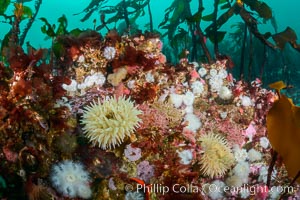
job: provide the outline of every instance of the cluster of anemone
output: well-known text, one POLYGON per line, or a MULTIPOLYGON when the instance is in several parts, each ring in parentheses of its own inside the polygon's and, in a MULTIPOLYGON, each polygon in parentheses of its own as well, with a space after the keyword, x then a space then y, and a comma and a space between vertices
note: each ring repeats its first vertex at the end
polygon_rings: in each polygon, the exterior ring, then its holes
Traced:
POLYGON ((211 178, 213 178, 217 176, 221 177, 225 175, 225 174, 235 163, 234 155, 233 154, 225 139, 221 136, 217 134, 211 133, 207 133, 209 134, 204 134, 200 136, 199 140, 201 143, 202 153, 203 151, 201 158, 200 157, 201 170, 203 171, 204 175, 208 176, 211 178))
POLYGON ((116 98, 112 97, 105 100, 101 103, 99 98, 97 103, 95 101, 89 106, 85 107, 81 122, 84 125, 83 130, 86 136, 94 146, 98 146, 103 149, 110 149, 114 148, 122 143, 126 137, 130 137, 138 126, 141 121, 139 117, 138 117, 142 112, 135 107, 133 102, 129 99, 125 99, 125 97, 116 98))
POLYGON ((90 75, 87 75, 81 83, 76 81, 77 80, 72 79, 70 84, 68 85, 66 84, 62 84, 63 89, 64 89, 70 93, 71 95, 73 91, 74 92, 77 92, 75 91, 81 90, 81 94, 85 94, 83 91, 93 86, 94 85, 101 86, 105 83, 106 79, 102 72, 97 72, 90 75))

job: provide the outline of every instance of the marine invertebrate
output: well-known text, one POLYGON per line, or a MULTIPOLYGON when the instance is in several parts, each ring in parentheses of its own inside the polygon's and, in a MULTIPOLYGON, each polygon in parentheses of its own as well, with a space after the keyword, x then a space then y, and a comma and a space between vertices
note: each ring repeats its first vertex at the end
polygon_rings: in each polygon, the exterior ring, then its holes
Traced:
POLYGON ((210 134, 204 134, 200 136, 199 141, 201 142, 201 146, 203 151, 202 157, 200 159, 200 164, 202 165, 201 169, 202 169, 204 174, 212 178, 216 176, 223 176, 231 167, 235 162, 234 156, 231 151, 231 150, 228 145, 226 140, 221 136, 213 133, 208 133, 210 134))
POLYGON ((207 74, 207 70, 203 67, 201 67, 198 71, 199 75, 202 77, 203 77, 207 74))
POLYGON ((226 118, 228 114, 227 112, 220 112, 220 115, 221 119, 226 119, 226 118))
POLYGON ((182 151, 178 152, 180 151, 177 152, 179 157, 181 158, 180 163, 186 165, 190 164, 193 158, 193 152, 189 149, 187 149, 182 151))
POLYGON ((91 198, 92 192, 88 184, 89 180, 89 176, 88 172, 84 170, 83 165, 77 162, 74 162, 70 160, 65 160, 53 166, 52 171, 50 178, 53 185, 57 190, 65 196, 71 198, 79 197, 85 199, 91 198))
POLYGON ((86 136, 94 146, 98 145, 101 149, 110 149, 122 143, 126 136, 130 136, 133 132, 139 125, 140 120, 138 116, 142 112, 136 108, 131 100, 124 97, 117 99, 114 97, 106 99, 102 104, 98 98, 98 102, 93 101, 91 105, 85 107, 81 122, 84 125, 83 130, 86 136))
POLYGON ((218 72, 215 68, 210 69, 210 72, 209 72, 212 77, 217 76, 218 72))
POLYGON ((203 93, 204 89, 204 85, 203 83, 199 81, 194 81, 196 82, 193 82, 191 86, 193 93, 197 95, 197 94, 199 95, 203 93))
POLYGON ((219 92, 219 97, 224 100, 228 100, 232 98, 232 92, 228 87, 224 86, 222 86, 219 91, 218 94, 219 92))
POLYGON ((192 106, 194 102, 195 96, 194 98, 194 94, 190 91, 187 91, 183 97, 183 103, 187 106, 192 106))
POLYGON ((245 161, 242 161, 238 163, 237 164, 233 169, 233 173, 238 176, 242 178, 247 178, 250 172, 250 167, 249 163, 245 161))
POLYGON ((221 78, 217 75, 214 75, 216 76, 212 76, 209 80, 209 83, 211 92, 218 92, 221 88, 223 85, 223 79, 221 78))
POLYGON ((221 68, 218 73, 218 75, 219 77, 224 79, 225 78, 228 76, 228 73, 225 69, 221 68))
POLYGON ((97 72, 91 75, 86 76, 83 83, 79 84, 78 87, 80 89, 84 89, 84 88, 93 86, 95 84, 101 86, 105 83, 106 79, 102 72, 97 72))
POLYGON ((108 185, 109 189, 113 190, 117 190, 117 186, 116 188, 115 183, 113 177, 111 177, 110 179, 109 177, 108 185))
POLYGON ((128 145, 126 145, 126 147, 124 151, 124 154, 127 159, 129 159, 129 161, 136 161, 141 158, 141 149, 139 148, 132 147, 132 145, 130 144, 128 145))
MULTIPOLYGON (((259 174, 258 181, 265 183, 267 183, 268 173, 268 166, 262 165, 259 169, 259 174)), ((274 169, 273 170, 271 174, 271 180, 277 179, 279 175, 280 171, 279 173, 276 168, 274 169)))
POLYGON ((149 71, 146 75, 145 77, 146 81, 147 82, 151 83, 155 81, 155 79, 152 73, 149 71))
POLYGON ((266 137, 261 137, 260 140, 260 146, 261 146, 265 149, 267 149, 268 148, 270 143, 269 144, 269 139, 266 137))
POLYGON ((127 192, 125 196, 125 200, 143 200, 145 199, 143 194, 139 192, 135 191, 134 192, 130 191, 128 192, 127 192))
POLYGON ((243 149, 239 148, 239 146, 238 145, 234 145, 233 149, 234 155, 235 158, 237 162, 239 162, 246 161, 248 158, 248 154, 246 150, 247 149, 243 149))
POLYGON ((199 118, 195 115, 191 113, 188 113, 185 117, 185 121, 188 122, 187 129, 192 131, 195 132, 200 128, 201 128, 202 124, 199 118))
POLYGON ((247 107, 253 105, 252 100, 251 101, 250 97, 246 96, 242 96, 240 97, 241 101, 241 104, 245 107, 247 107))
POLYGON ((127 74, 127 70, 124 68, 119 68, 115 73, 111 74, 108 75, 107 80, 108 82, 114 86, 116 86, 125 78, 127 74))
POLYGON ((226 179, 226 183, 228 186, 235 187, 241 187, 243 183, 243 182, 242 178, 236 175, 232 175, 234 176, 231 176, 226 179))
POLYGON ((244 199, 248 199, 248 198, 250 195, 250 191, 249 190, 245 188, 246 189, 242 188, 239 193, 241 198, 244 199))
POLYGON ((149 183, 151 178, 154 176, 154 166, 152 165, 150 165, 149 161, 146 160, 141 162, 137 165, 137 177, 141 179, 146 183, 149 183))
POLYGON ((116 49, 113 47, 108 47, 110 46, 106 47, 105 47, 103 52, 103 56, 107 59, 110 60, 114 59, 114 58, 116 54, 116 49))
POLYGON ((260 161, 262 158, 262 156, 260 152, 252 148, 252 150, 251 148, 248 152, 248 157, 251 162, 258 161, 260 161))
POLYGON ((178 108, 182 105, 184 96, 179 94, 173 93, 171 94, 170 95, 170 100, 173 104, 175 107, 176 108, 178 108))
POLYGON ((269 192, 269 198, 273 200, 274 200, 279 198, 281 193, 282 193, 282 186, 272 186, 270 191, 269 192))
POLYGON ((215 200, 224 198, 224 188, 226 185, 223 181, 217 180, 216 180, 212 182, 211 186, 218 188, 217 190, 212 190, 210 189, 208 193, 208 195, 211 199, 215 200))
POLYGON ((77 80, 71 80, 71 83, 69 84, 62 84, 63 89, 70 92, 75 92, 77 89, 77 85, 78 85, 76 81, 77 80))

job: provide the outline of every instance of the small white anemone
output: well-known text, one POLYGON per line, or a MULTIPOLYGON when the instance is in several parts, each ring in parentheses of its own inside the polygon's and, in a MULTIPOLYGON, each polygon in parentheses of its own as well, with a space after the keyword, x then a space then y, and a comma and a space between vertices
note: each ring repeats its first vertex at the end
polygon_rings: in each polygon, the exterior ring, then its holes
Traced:
POLYGON ((195 97, 193 93, 191 91, 187 91, 184 96, 183 99, 183 103, 187 106, 192 106, 194 102, 195 97))
POLYGON ((221 78, 217 76, 214 76, 210 78, 209 81, 210 88, 211 92, 218 92, 221 88, 223 85, 223 79, 221 79, 221 78))
POLYGON ((251 162, 260 161, 262 158, 262 154, 256 150, 252 148, 252 150, 251 148, 248 152, 248 157, 251 162))
POLYGON ((224 86, 222 86, 219 91, 218 94, 219 92, 219 97, 224 100, 228 100, 232 98, 232 92, 228 87, 224 86))
POLYGON ((212 77, 217 76, 218 72, 217 70, 213 68, 214 69, 210 69, 210 74, 212 77))
POLYGON ((227 77, 228 76, 228 72, 224 69, 220 69, 218 73, 218 76, 223 79, 227 77))
POLYGON ((79 197, 84 199, 88 199, 92 196, 92 192, 90 188, 88 183, 89 181, 89 175, 87 171, 85 171, 82 164, 68 160, 65 160, 53 166, 50 178, 53 185, 62 195, 71 198, 79 197))
POLYGON ((197 95, 198 94, 202 94, 204 90, 204 86, 202 82, 198 81, 194 81, 196 82, 193 82, 191 86, 193 93, 197 95))
POLYGON ((78 85, 76 80, 72 79, 70 84, 69 85, 65 84, 62 84, 63 89, 64 89, 69 92, 75 92, 77 89, 77 85, 78 85))
POLYGON ((224 188, 226 185, 225 183, 219 180, 216 180, 211 183, 210 188, 208 194, 209 197, 214 200, 221 199, 225 198, 224 197, 224 188), (213 188, 215 189, 212 189, 213 188))
POLYGON ((260 145, 265 149, 267 149, 269 147, 270 143, 267 137, 261 137, 260 140, 260 145))
POLYGON ((202 77, 203 77, 207 74, 207 70, 203 67, 201 67, 198 71, 199 75, 202 77))
POLYGON ((178 150, 177 152, 180 158, 181 158, 180 163, 186 165, 190 164, 193 158, 193 154, 191 150, 190 149, 188 150, 184 150, 180 152, 178 150))
POLYGON ((248 158, 248 154, 246 150, 247 149, 242 149, 237 145, 236 144, 233 148, 233 150, 234 156, 237 162, 239 162, 246 161, 248 158))
POLYGON ((248 107, 253 105, 252 100, 251 101, 250 97, 246 96, 242 96, 240 97, 241 103, 244 107, 248 107))
POLYGON ((243 162, 239 162, 233 169, 234 174, 242 178, 245 178, 249 176, 250 171, 250 167, 248 162, 242 161, 243 162))
POLYGON ((147 82, 151 83, 155 81, 153 74, 150 72, 147 73, 145 78, 147 82))
POLYGON ((110 47, 108 46, 104 48, 104 50, 103 55, 106 59, 111 60, 115 57, 116 53, 116 49, 114 47, 110 47))
POLYGON ((87 87, 90 87, 94 85, 94 84, 102 86, 105 82, 106 78, 105 77, 101 72, 97 72, 97 73, 87 76, 84 81, 84 85, 87 87))
POLYGON ((170 95, 170 99, 173 104, 175 108, 178 108, 182 105, 183 101, 183 95, 178 94, 174 93, 173 93, 171 94, 170 95))
POLYGON ((185 117, 185 121, 189 122, 188 123, 188 127, 187 125, 185 128, 194 132, 196 132, 202 125, 201 121, 200 120, 197 116, 192 113, 188 113, 185 117))

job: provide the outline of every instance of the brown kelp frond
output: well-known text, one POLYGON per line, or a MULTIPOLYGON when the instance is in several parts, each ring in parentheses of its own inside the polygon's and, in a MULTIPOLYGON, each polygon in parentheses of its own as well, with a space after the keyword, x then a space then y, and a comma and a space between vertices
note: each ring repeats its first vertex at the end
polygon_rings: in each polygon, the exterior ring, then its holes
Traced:
MULTIPOLYGON (((300 170, 300 165, 299 156, 300 148, 298 144, 300 140, 300 128, 298 123, 300 119, 300 107, 294 105, 291 99, 287 98, 285 95, 281 94, 279 99, 275 102, 273 106, 269 111, 267 115, 267 122, 268 136, 272 145, 273 149, 283 158, 283 162, 287 169, 288 173, 291 178, 296 177, 300 170), (284 132, 284 138, 283 134, 284 132)), ((282 82, 278 82, 269 86, 279 91, 285 86, 282 82)), ((299 178, 296 182, 300 183, 299 178)))

